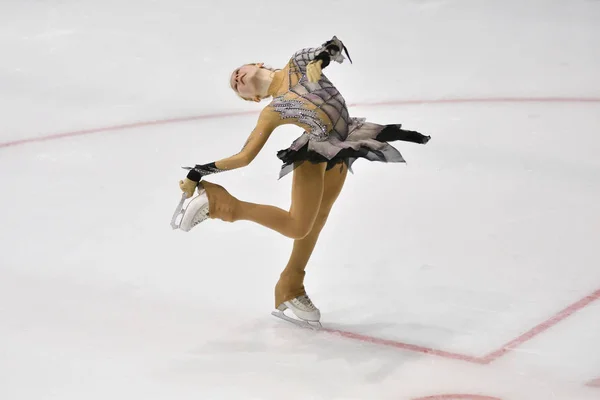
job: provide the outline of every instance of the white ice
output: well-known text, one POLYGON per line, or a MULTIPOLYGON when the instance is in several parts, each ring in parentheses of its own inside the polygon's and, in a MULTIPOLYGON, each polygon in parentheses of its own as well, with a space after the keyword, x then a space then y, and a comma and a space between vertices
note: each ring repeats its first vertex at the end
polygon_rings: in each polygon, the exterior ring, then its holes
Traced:
MULTIPOLYGON (((171 118, 259 110, 263 104, 241 102, 228 87, 229 72, 242 63, 260 61, 281 68, 296 49, 319 45, 336 35, 346 43, 354 63, 333 64, 325 71, 353 106, 350 114, 383 123, 397 123, 433 136, 427 146, 395 142, 408 164, 356 163, 307 269, 306 289, 322 311, 325 327, 475 357, 485 356, 600 288, 600 101, 424 103, 411 105, 368 106, 381 101, 487 98, 600 98, 600 2, 596 0, 516 1, 467 0, 246 2, 71 0, 40 2, 7 0, 0 3, 0 145, 53 134, 171 118)), ((168 222, 181 194, 176 182, 184 176, 181 166, 212 161, 237 153, 252 130, 256 114, 101 132, 0 148, 0 400, 134 399, 500 399, 505 400, 600 399, 600 389, 585 385, 600 377, 600 300, 595 301, 486 365, 301 329, 272 318, 273 288, 291 250, 291 240, 250 222, 208 221, 189 233, 171 230, 168 222)), ((249 167, 212 178, 243 199, 288 208, 291 176, 277 180, 280 164, 275 154, 301 133, 296 127, 278 128, 257 159, 249 167)))

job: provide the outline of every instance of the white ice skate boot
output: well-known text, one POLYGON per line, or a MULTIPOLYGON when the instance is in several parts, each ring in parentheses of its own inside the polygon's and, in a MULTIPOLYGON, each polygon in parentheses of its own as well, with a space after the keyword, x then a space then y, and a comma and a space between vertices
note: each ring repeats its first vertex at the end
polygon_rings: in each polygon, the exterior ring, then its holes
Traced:
POLYGON ((183 196, 172 218, 171 225, 173 229, 180 229, 188 233, 193 227, 209 218, 209 205, 208 198, 204 189, 199 188, 198 191, 199 195, 192 199, 184 209, 183 204, 185 200, 183 196), (178 215, 182 215, 179 223, 176 222, 178 215))
POLYGON ((318 329, 322 327, 320 320, 321 315, 319 309, 315 307, 308 295, 303 295, 285 302, 278 306, 277 311, 271 312, 275 316, 288 321, 304 327, 309 327, 314 329, 318 329), (293 312, 295 316, 301 320, 299 320, 286 316, 283 312, 289 308, 293 312))

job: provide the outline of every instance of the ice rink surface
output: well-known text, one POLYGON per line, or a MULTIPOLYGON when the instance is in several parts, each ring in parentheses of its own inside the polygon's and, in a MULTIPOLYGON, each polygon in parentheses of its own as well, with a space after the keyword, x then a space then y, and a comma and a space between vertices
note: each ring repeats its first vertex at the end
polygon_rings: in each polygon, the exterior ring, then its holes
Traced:
MULTIPOLYGON (((600 0, 498 1, 240 2, 72 0, 40 2, 0 2, 0 245, 0 400, 191 399, 600 400, 600 0), (252 223, 209 220, 189 233, 170 230, 169 221, 180 196, 181 166, 214 161, 237 153, 251 132, 262 104, 241 102, 227 85, 231 70, 244 63, 261 61, 282 68, 296 49, 318 46, 335 35, 345 42, 354 63, 332 64, 324 71, 346 97, 351 115, 382 123, 395 123, 433 136, 427 146, 395 142, 408 164, 356 162, 307 268, 306 289, 322 312, 323 332, 303 330, 272 317, 273 288, 291 250, 291 240, 252 223)), ((289 126, 278 129, 252 165, 211 178, 243 200, 289 207, 291 176, 277 180, 280 164, 275 152, 288 146, 302 131, 289 126)))

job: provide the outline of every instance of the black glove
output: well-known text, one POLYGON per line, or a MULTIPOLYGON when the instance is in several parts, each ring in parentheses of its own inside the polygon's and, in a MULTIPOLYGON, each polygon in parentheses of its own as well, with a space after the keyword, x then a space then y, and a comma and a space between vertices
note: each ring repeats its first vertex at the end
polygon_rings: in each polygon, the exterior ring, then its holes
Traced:
POLYGON ((195 182, 199 182, 204 176, 224 171, 218 168, 217 169, 215 162, 210 163, 202 165, 197 165, 193 168, 187 167, 184 169, 189 169, 187 176, 187 178, 195 182))

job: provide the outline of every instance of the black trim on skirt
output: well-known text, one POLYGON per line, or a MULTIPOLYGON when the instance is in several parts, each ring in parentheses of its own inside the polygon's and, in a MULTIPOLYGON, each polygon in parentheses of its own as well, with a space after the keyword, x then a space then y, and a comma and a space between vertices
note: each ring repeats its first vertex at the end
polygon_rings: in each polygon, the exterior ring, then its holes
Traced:
MULTIPOLYGON (((290 149, 286 149, 278 151, 277 156, 285 165, 292 165, 299 162, 308 161, 315 163, 327 162, 327 171, 342 161, 349 167, 357 158, 363 158, 371 160, 378 159, 385 159, 385 156, 379 151, 364 147, 355 150, 351 148, 343 148, 332 159, 328 159, 319 153, 308 150, 308 143, 296 151, 290 149)), ((430 140, 430 136, 426 136, 418 132, 405 130, 401 129, 401 124, 386 125, 375 139, 380 142, 403 141, 424 144, 430 140)))

